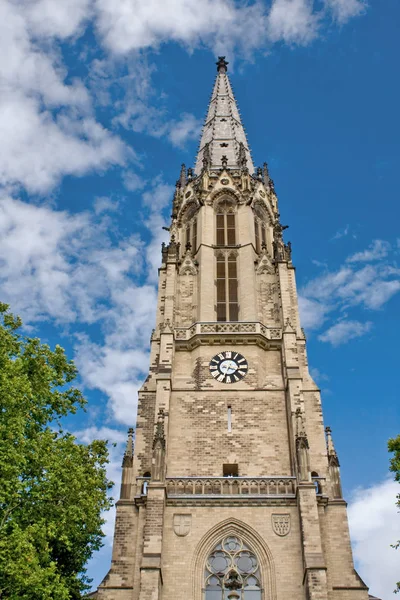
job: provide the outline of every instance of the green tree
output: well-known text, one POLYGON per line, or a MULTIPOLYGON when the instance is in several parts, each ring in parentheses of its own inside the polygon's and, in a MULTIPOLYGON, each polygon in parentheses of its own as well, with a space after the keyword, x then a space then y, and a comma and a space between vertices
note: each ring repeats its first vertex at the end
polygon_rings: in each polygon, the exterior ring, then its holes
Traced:
POLYGON ((0 599, 25 600, 67 600, 81 598, 81 593, 88 589, 85 565, 93 552, 101 547, 103 537, 101 512, 110 508, 107 492, 111 485, 106 476, 108 454, 105 441, 95 441, 88 445, 79 444, 73 436, 62 429, 60 420, 86 404, 79 390, 70 386, 78 373, 73 363, 67 359, 63 349, 57 345, 54 351, 38 340, 20 335, 21 320, 10 314, 7 305, 0 303, 0 599))
MULTIPOLYGON (((389 452, 394 453, 394 454, 390 461, 390 469, 394 474, 395 481, 400 482, 400 435, 395 438, 388 440, 388 446, 389 452)), ((396 504, 400 509, 400 492, 397 496, 396 504)), ((397 582, 395 593, 400 593, 400 582, 397 582)), ((400 540, 392 546, 397 550, 400 546, 400 540)))

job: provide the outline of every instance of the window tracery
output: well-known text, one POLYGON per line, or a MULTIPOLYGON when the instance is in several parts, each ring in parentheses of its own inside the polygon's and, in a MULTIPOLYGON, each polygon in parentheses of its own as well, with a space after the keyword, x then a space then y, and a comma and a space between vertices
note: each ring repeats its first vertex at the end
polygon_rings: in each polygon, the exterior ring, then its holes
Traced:
POLYGON ((227 198, 218 203, 216 210, 216 245, 221 246, 234 246, 236 243, 235 203, 227 198))
POLYGON ((197 220, 198 206, 193 203, 188 206, 185 212, 185 222, 184 227, 185 231, 184 246, 186 248, 190 247, 194 255, 197 249, 197 220))
POLYGON ((261 600, 262 596, 261 577, 259 562, 254 552, 237 536, 230 536, 225 538, 216 546, 207 559, 204 576, 205 580, 205 591, 204 600, 261 600))
POLYGON ((256 205, 253 210, 254 214, 255 240, 255 248, 257 253, 260 253, 262 249, 266 246, 267 242, 267 216, 265 211, 260 205, 256 205))
POLYGON ((216 259, 216 289, 217 295, 216 299, 217 315, 217 321, 238 321, 239 317, 238 290, 238 279, 237 256, 235 251, 218 251, 216 259))

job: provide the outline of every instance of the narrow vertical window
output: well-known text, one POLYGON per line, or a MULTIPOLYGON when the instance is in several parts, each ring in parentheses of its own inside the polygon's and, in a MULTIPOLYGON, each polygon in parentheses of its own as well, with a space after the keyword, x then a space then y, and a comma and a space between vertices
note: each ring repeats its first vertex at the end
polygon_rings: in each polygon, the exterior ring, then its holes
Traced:
POLYGON ((236 241, 235 240, 235 216, 233 213, 229 213, 227 214, 226 215, 226 231, 227 245, 232 246, 230 245, 235 245, 236 241))
POLYGON ((217 228, 217 245, 225 245, 225 239, 224 218, 225 214, 217 214, 216 218, 217 228))
POLYGON ((217 293, 217 321, 238 321, 239 316, 238 295, 237 262, 236 256, 232 254, 228 255, 220 253, 217 257, 217 277, 216 281, 217 293))
POLYGON ((226 201, 220 203, 217 210, 216 219, 216 244, 219 246, 234 246, 236 243, 235 218, 234 208, 231 202, 226 201))
POLYGON ((237 263, 236 256, 230 255, 228 259, 228 287, 229 309, 229 321, 238 321, 238 291, 237 268, 237 263))
POLYGON ((185 215, 185 220, 183 242, 182 250, 184 254, 189 245, 193 254, 197 251, 197 215, 198 209, 197 205, 192 203, 186 210, 185 215))
POLYGON ((261 226, 261 235, 262 247, 265 246, 266 246, 266 227, 265 223, 262 223, 261 226))
POLYGON ((231 406, 228 406, 227 409, 227 428, 229 433, 232 432, 232 410, 231 406))
POLYGON ((193 223, 192 224, 192 248, 193 254, 196 252, 197 248, 197 219, 194 219, 193 223))
POLYGON ((267 217, 265 210, 261 206, 257 205, 254 209, 254 219, 255 241, 255 249, 257 253, 260 253, 263 247, 267 246, 267 225, 266 221, 267 217))
POLYGON ((186 241, 185 245, 188 246, 188 244, 191 244, 191 233, 190 229, 191 229, 189 222, 186 226, 186 241))
POLYGON ((217 321, 227 321, 226 290, 226 269, 225 258, 222 254, 217 257, 217 321))
POLYGON ((259 253, 261 248, 260 247, 260 240, 259 223, 257 217, 254 218, 255 236, 255 244, 256 252, 259 253))

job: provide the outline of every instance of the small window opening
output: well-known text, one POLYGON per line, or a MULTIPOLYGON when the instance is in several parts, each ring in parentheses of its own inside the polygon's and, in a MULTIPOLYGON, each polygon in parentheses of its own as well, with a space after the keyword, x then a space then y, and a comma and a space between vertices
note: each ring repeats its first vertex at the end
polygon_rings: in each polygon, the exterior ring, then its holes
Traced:
POLYGON ((228 409, 227 414, 227 418, 228 432, 232 432, 232 410, 231 406, 228 406, 227 409, 228 409))
MULTIPOLYGON (((149 481, 148 481, 144 480, 142 486, 142 495, 147 495, 147 489, 149 481)), ((151 475, 151 473, 149 472, 145 472, 143 475, 143 477, 145 477, 149 479, 150 481, 151 475)))
MULTIPOLYGON (((316 480, 315 479, 314 484, 316 489, 316 493, 321 495, 322 491, 321 485, 320 481, 316 480)), ((318 478, 319 476, 317 472, 313 471, 312 473, 311 471, 311 477, 314 478, 318 478)))
POLYGON ((238 464, 224 464, 223 467, 223 476, 226 477, 238 477, 238 464))

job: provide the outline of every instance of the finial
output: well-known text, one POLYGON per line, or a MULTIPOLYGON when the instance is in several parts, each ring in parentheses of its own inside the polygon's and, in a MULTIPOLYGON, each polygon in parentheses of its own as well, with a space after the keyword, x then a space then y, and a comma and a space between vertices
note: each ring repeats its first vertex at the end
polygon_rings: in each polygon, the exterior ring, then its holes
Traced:
POLYGON ((181 167, 179 182, 180 182, 180 187, 184 187, 185 186, 187 181, 186 176, 186 168, 185 164, 182 164, 181 167))
POLYGON ((133 465, 132 464, 134 447, 133 446, 133 438, 134 430, 133 428, 129 428, 128 433, 128 438, 126 448, 124 453, 122 466, 124 467, 133 465))
POLYGON ((269 185, 270 179, 268 164, 265 162, 264 161, 263 168, 263 181, 265 186, 269 185))
POLYGON ((225 60, 225 56, 220 56, 219 58, 218 56, 218 61, 216 64, 218 73, 226 73, 227 71, 227 66, 229 63, 225 60))
POLYGON ((158 414, 155 434, 153 442, 153 450, 157 444, 159 441, 164 449, 165 446, 164 422, 165 415, 164 412, 164 409, 159 409, 158 414))
POLYGON ((325 429, 327 441, 327 446, 328 456, 335 455, 336 457, 336 452, 333 441, 332 436, 332 432, 330 427, 326 427, 325 429))

